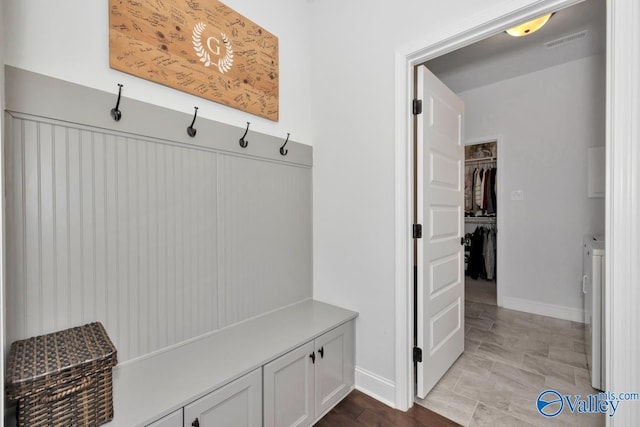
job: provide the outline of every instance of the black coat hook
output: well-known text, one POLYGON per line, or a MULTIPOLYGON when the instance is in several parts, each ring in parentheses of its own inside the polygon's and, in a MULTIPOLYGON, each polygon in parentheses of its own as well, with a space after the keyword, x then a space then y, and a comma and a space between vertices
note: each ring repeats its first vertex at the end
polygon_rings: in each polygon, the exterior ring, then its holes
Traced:
POLYGON ((284 148, 288 142, 290 134, 288 133, 287 132, 287 137, 284 143, 280 148, 279 150, 281 155, 286 156, 288 152, 288 150, 284 148))
POLYGON ((246 148, 248 146, 248 142, 245 138, 248 132, 250 124, 250 122, 247 122, 247 126, 244 135, 240 138, 239 143, 242 148, 246 148))
POLYGON ((198 108, 197 106, 193 108, 195 109, 193 120, 190 126, 188 127, 187 128, 187 133, 190 137, 194 137, 196 134, 197 130, 193 127, 195 123, 197 115, 198 108))
POLYGON ((119 89, 119 91, 117 101, 115 108, 111 109, 111 113, 110 111, 111 116, 115 121, 119 121, 121 119, 122 115, 121 111, 119 110, 119 106, 121 98, 121 92, 123 85, 118 83, 119 89))

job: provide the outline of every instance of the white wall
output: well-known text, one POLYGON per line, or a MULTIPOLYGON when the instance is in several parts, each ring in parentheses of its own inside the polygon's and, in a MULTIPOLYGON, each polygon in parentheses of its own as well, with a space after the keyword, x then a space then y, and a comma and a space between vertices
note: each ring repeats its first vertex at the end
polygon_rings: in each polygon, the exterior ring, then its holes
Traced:
POLYGON ((582 268, 581 243, 583 235, 589 232, 604 232, 604 199, 587 199, 587 147, 605 146, 605 60, 603 56, 592 56, 479 88, 459 93, 466 106, 465 126, 466 138, 473 140, 492 135, 502 135, 502 168, 499 172, 502 181, 500 214, 502 218, 502 259, 497 260, 502 266, 499 282, 502 288, 505 306, 516 308, 526 300, 528 309, 553 309, 548 315, 562 307, 567 318, 581 319, 582 295, 581 286, 582 268), (511 201, 510 196, 512 190, 524 190, 524 201, 511 201))
POLYGON ((395 402, 395 286, 395 170, 395 145, 406 141, 395 141, 394 54, 398 49, 410 46, 419 49, 439 41, 443 34, 455 34, 537 1, 531 0, 496 0, 481 2, 466 0, 444 2, 440 0, 406 0, 391 2, 356 0, 345 2, 338 0, 312 1, 312 59, 314 172, 314 297, 360 311, 357 323, 357 385, 362 388, 378 387, 374 393, 389 402, 395 402))
MULTIPOLYGON (((229 0, 224 3, 279 37, 280 73, 280 119, 277 123, 114 70, 109 68, 108 1, 71 0, 60 3, 31 0, 4 0, 4 18, 2 26, 5 32, 6 64, 113 93, 115 102, 118 82, 124 84, 123 96, 190 113, 195 105, 199 106, 198 115, 237 126, 245 126, 248 120, 253 130, 285 138, 287 132, 291 133, 291 140, 311 145, 310 76, 309 27, 309 7, 306 2, 297 0, 247 1, 229 0)), ((126 106, 121 108, 126 115, 126 106)))

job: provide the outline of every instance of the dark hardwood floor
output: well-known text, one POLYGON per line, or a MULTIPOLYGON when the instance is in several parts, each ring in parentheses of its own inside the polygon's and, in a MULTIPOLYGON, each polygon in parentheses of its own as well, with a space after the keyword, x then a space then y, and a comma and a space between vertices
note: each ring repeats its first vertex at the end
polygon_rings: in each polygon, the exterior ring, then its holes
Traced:
POLYGON ((319 427, 361 427, 365 426, 370 427, 431 427, 458 426, 460 425, 419 405, 414 405, 407 413, 393 409, 361 392, 354 390, 341 402, 314 426, 319 427))

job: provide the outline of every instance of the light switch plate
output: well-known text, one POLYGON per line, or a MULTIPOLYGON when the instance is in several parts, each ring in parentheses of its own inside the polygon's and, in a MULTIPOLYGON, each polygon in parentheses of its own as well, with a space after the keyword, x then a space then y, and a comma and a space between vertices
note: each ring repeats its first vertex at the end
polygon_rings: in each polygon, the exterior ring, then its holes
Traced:
POLYGON ((520 201, 524 200, 524 197, 523 190, 513 190, 511 193, 511 200, 514 201, 520 201))

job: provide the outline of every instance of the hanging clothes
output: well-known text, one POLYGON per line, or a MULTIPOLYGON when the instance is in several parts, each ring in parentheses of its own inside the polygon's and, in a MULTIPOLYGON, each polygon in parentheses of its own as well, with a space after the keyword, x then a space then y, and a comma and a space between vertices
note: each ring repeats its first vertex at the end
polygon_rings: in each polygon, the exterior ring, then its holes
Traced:
POLYGON ((476 202, 478 206, 478 210, 482 212, 482 207, 484 196, 484 182, 482 181, 484 177, 484 169, 480 169, 478 172, 478 180, 476 183, 476 202))
POLYGON ((498 212, 498 196, 496 192, 496 181, 498 174, 498 168, 491 168, 491 177, 489 181, 490 190, 491 196, 491 210, 486 213, 490 215, 495 215, 496 212, 498 212))
POLYGON ((486 208, 486 214, 489 215, 495 214, 496 210, 495 209, 495 193, 494 189, 495 185, 495 168, 490 168, 487 175, 488 176, 487 180, 488 184, 488 194, 486 199, 487 203, 486 208))
POLYGON ((497 196, 497 142, 488 142, 465 147, 464 205, 465 209, 465 225, 478 224, 473 232, 465 234, 465 274, 474 279, 496 280, 497 241, 496 236, 497 196))
POLYGON ((493 280, 495 271, 495 230, 485 229, 485 235, 483 247, 483 254, 485 266, 486 280, 493 280))
POLYGON ((471 165, 466 165, 464 180, 465 185, 464 194, 464 207, 466 216, 493 216, 497 211, 496 179, 497 175, 497 168, 483 165, 475 167, 471 165))
POLYGON ((471 207, 469 208, 469 212, 475 212, 476 210, 476 180, 478 173, 478 168, 473 168, 473 172, 471 172, 471 186, 470 190, 471 194, 471 207))
POLYGON ((465 207, 465 211, 470 211, 472 204, 472 172, 471 168, 466 168, 465 175, 465 194, 464 192, 465 201, 464 205, 465 207))
POLYGON ((481 230, 481 227, 477 227, 471 238, 471 247, 468 264, 467 275, 474 279, 478 279, 484 273, 484 260, 482 250, 484 242, 484 236, 481 230))
POLYGON ((467 264, 467 269, 465 274, 476 280, 478 279, 495 280, 496 264, 496 231, 495 226, 483 227, 485 226, 478 226, 470 237, 470 252, 467 264))
POLYGON ((485 169, 484 171, 483 184, 483 195, 482 214, 485 215, 488 207, 488 200, 490 196, 489 193, 490 189, 489 184, 490 173, 490 169, 485 169))

